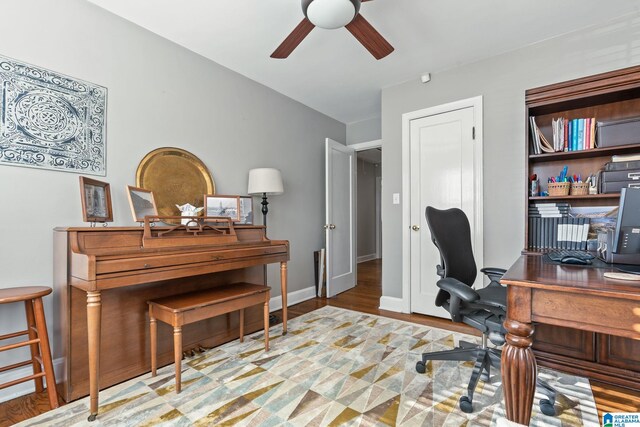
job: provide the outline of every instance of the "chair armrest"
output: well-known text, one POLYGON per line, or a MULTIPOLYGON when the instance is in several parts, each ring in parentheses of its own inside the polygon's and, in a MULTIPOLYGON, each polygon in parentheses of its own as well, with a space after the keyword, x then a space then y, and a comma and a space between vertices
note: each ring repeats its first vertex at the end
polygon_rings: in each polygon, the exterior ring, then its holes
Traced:
POLYGON ((465 302, 470 303, 480 299, 479 294, 473 289, 469 286, 461 282, 454 278, 449 277, 442 279, 437 282, 437 286, 441 289, 449 293, 452 297, 456 297, 465 302))
POLYGON ((489 279, 491 283, 487 286, 500 286, 500 280, 507 271, 504 269, 491 267, 481 268, 481 272, 485 274, 489 279))
POLYGON ((488 275, 496 275, 503 276, 506 272, 507 270, 501 268, 487 267, 486 268, 482 268, 480 271, 485 274, 488 275))

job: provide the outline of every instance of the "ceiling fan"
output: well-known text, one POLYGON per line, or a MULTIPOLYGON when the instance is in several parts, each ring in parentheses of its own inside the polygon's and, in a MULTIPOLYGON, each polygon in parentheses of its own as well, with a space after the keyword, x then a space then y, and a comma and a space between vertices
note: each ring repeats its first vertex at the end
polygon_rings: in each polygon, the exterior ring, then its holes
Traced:
POLYGON ((350 31, 357 40, 378 60, 383 58, 390 54, 394 49, 359 12, 361 3, 371 0, 302 0, 302 7, 305 17, 291 33, 271 55, 271 58, 283 59, 288 57, 293 51, 316 26, 327 29, 335 29, 343 27, 350 31))

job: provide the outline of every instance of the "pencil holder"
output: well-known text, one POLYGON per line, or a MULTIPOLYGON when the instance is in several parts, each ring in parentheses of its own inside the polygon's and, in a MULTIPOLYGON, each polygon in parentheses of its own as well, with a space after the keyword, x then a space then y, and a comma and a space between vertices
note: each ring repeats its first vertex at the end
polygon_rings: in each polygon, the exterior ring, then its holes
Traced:
POLYGON ((571 182, 557 182, 555 183, 549 183, 548 186, 548 190, 549 196, 565 196, 569 194, 571 182))
POLYGON ((589 190, 589 184, 580 182, 577 183, 573 182, 575 183, 571 183, 570 190, 570 195, 587 195, 589 190))

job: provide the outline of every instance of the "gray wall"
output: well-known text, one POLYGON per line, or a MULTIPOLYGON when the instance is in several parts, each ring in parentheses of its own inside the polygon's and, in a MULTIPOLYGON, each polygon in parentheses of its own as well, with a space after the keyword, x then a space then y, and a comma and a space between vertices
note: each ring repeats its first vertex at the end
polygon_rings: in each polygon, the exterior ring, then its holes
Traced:
MULTIPOLYGON (((271 238, 291 240, 289 290, 294 291, 314 286, 312 252, 323 246, 324 200, 324 137, 345 142, 345 125, 82 0, 1 0, 0 49, 1 54, 105 86, 108 90, 107 139, 107 176, 101 179, 111 184, 115 222, 111 225, 133 226, 124 189, 126 184, 135 184, 135 169, 144 155, 155 148, 166 146, 180 147, 197 155, 210 168, 219 194, 246 194, 248 169, 255 167, 275 167, 281 169, 285 187, 284 195, 270 197, 269 234, 271 238)), ((0 288, 33 284, 52 285, 52 229, 57 226, 83 226, 77 174, 0 165, 0 272, 0 288)), ((14 304, 0 309, 0 333, 21 327, 24 308, 14 304)), ((59 328, 50 296, 46 301, 47 317, 55 349, 59 343, 59 328)), ((279 284, 279 269, 271 266, 269 276, 270 283, 279 284)), ((20 355, 1 353, 0 362, 19 359, 20 355)), ((278 296, 280 286, 274 286, 272 292, 278 296)), ((259 200, 254 198, 254 204, 259 210, 259 200)))
POLYGON ((376 205, 375 201, 376 181, 377 171, 381 167, 372 163, 358 159, 357 164, 357 257, 376 254, 376 205))
POLYGON ((524 219, 523 189, 525 185, 524 162, 525 135, 524 94, 526 89, 634 65, 640 64, 640 13, 602 25, 562 36, 482 61, 432 75, 432 80, 428 84, 412 81, 382 90, 383 188, 382 204, 383 224, 383 296, 402 298, 402 282, 410 278, 402 276, 402 257, 409 255, 402 252, 402 205, 392 205, 392 193, 402 193, 402 167, 402 142, 401 117, 404 113, 480 95, 484 97, 484 249, 485 265, 508 267, 518 256, 523 247, 524 219))
POLYGON ((363 142, 366 142, 381 139, 381 117, 375 117, 373 118, 347 124, 346 127, 346 141, 347 145, 363 142))

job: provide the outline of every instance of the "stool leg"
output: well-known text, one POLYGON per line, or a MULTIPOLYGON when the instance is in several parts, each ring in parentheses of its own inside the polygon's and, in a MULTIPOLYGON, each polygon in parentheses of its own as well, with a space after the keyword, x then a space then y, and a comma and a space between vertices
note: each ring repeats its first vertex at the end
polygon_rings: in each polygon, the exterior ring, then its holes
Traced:
POLYGON ((269 301, 270 297, 269 296, 269 292, 267 292, 265 301, 264 306, 264 329, 265 347, 265 351, 269 351, 269 301))
POLYGON ((244 310, 243 308, 239 310, 239 319, 240 337, 240 341, 241 343, 244 342, 244 310))
POLYGON ((174 326, 174 349, 175 371, 176 393, 181 393, 181 370, 182 348, 182 334, 180 326, 174 326))
POLYGON ((40 341, 41 353, 47 386, 47 390, 49 398, 49 402, 52 409, 59 407, 56 386, 55 376, 52 362, 45 316, 41 297, 34 300, 35 321, 40 341))
MULTIPOLYGON (((36 333, 33 328, 36 328, 33 306, 33 300, 24 300, 26 315, 28 336, 30 341, 38 338, 36 333)), ((31 356, 34 376, 42 372, 42 368, 38 359, 40 355, 38 342, 30 345, 31 356)), ((39 377, 34 379, 36 392, 40 392, 44 391, 44 387, 42 377, 39 377)))
POLYGON ((156 320, 153 316, 151 306, 149 311, 150 319, 150 341, 151 363, 151 370, 152 376, 156 377, 157 363, 157 324, 156 320))

